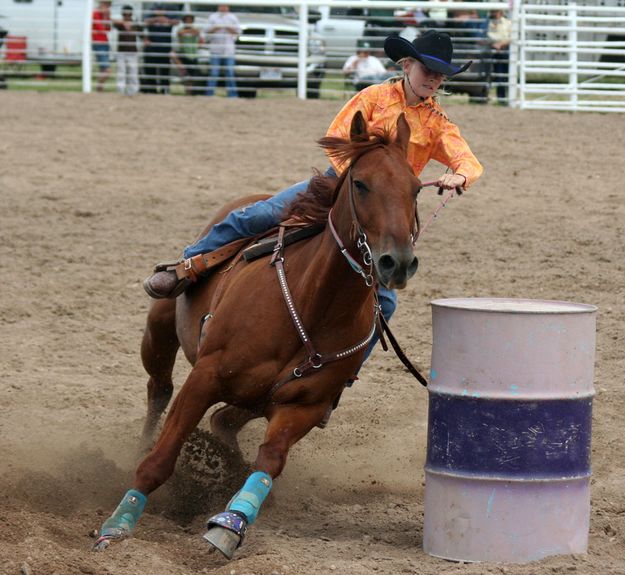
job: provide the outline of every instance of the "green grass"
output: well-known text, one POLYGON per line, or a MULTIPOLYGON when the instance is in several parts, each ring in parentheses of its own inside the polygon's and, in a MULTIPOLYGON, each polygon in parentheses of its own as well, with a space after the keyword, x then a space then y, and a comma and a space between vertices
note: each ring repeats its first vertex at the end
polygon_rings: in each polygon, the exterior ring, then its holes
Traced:
POLYGON ((9 65, 5 63, 0 66, 0 74, 4 75, 9 90, 33 90, 45 92, 50 91, 66 91, 70 92, 82 90, 82 86, 81 67, 73 65, 58 65, 54 75, 46 75, 38 64, 9 65))
MULTIPOLYGON (((27 64, 16 67, 8 67, 5 63, 0 70, 6 77, 8 90, 17 91, 62 92, 82 92, 82 85, 81 66, 72 65, 58 65, 54 75, 44 76, 39 65, 35 64, 27 64)), ((351 86, 338 71, 332 70, 324 79, 321 84, 321 98, 325 100, 345 101, 353 96, 355 92, 351 86)), ((259 89, 258 98, 264 99, 293 98, 297 94, 295 89, 259 89)), ((115 80, 115 66, 113 65, 109 78, 105 86, 105 92, 111 93, 116 91, 115 80)), ((177 96, 185 95, 184 88, 175 76, 171 84, 171 94, 177 96)), ((461 95, 445 96, 445 102, 464 103, 468 102, 468 97, 461 95)), ((217 88, 217 96, 225 96, 225 89, 217 88)), ((95 76, 92 80, 92 90, 95 90, 95 76)))

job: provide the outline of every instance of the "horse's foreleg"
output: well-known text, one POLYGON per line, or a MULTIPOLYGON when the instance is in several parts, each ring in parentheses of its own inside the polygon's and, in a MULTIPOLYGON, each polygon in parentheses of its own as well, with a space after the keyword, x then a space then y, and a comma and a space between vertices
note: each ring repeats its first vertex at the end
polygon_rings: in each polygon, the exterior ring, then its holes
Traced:
POLYGON ((241 545, 248 526, 255 521, 261 506, 272 487, 272 480, 279 476, 285 465, 289 449, 321 421, 330 404, 321 404, 312 406, 276 406, 272 411, 267 428, 264 442, 261 446, 254 466, 256 471, 250 475, 240 491, 229 502, 226 511, 208 519, 208 531, 203 537, 230 560, 237 548, 241 545))
POLYGON ((172 474, 182 446, 209 408, 219 401, 219 394, 212 372, 207 361, 201 359, 194 367, 173 403, 160 435, 152 450, 142 461, 136 469, 133 487, 124 497, 114 513, 103 524, 95 546, 97 550, 105 549, 112 540, 118 540, 129 536, 134 529, 142 513, 149 494, 165 482, 172 474))
POLYGON ((149 313, 141 347, 141 355, 144 368, 150 376, 147 386, 147 413, 142 435, 142 443, 144 448, 149 448, 152 443, 155 430, 161 416, 170 401, 173 391, 172 374, 177 352, 180 345, 176 334, 175 323, 175 300, 165 300, 154 301, 149 313))

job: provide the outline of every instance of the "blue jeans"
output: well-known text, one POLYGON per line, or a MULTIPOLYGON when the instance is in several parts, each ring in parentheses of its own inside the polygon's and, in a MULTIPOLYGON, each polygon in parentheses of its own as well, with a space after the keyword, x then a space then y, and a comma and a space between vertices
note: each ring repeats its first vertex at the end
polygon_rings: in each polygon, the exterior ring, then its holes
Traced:
POLYGON ((221 70, 223 70, 226 83, 227 96, 235 98, 237 97, 237 91, 234 74, 234 69, 235 61, 234 57, 216 56, 210 57, 210 76, 207 85, 207 89, 205 93, 208 97, 214 95, 217 83, 221 70))
MULTIPOLYGON (((269 198, 230 212, 222 221, 214 225, 207 234, 193 244, 186 247, 183 253, 185 259, 203 253, 208 253, 242 237, 249 237, 266 231, 278 225, 285 207, 294 200, 297 195, 307 189, 309 180, 305 180, 290 187, 269 198)), ((382 313, 386 320, 390 320, 397 306, 397 296, 394 290, 379 286, 378 295, 382 313)), ((369 355, 378 339, 377 334, 370 343, 365 356, 365 360, 369 355)), ((337 176, 335 170, 331 166, 324 174, 337 176)))
POLYGON ((92 46, 92 50, 98 66, 100 72, 104 72, 110 68, 110 50, 108 44, 100 43, 94 43, 92 46))

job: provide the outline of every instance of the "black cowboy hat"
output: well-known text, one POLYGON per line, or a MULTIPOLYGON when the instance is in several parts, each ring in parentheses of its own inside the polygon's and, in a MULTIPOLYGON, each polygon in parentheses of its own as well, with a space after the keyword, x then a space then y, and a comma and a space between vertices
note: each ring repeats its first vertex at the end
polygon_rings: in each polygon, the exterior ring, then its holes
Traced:
POLYGON ((396 62, 406 57, 415 58, 424 64, 428 69, 442 74, 448 77, 454 76, 464 71, 471 65, 471 61, 460 67, 452 65, 453 48, 451 37, 446 33, 433 30, 429 30, 416 38, 411 42, 397 35, 393 35, 386 38, 384 45, 385 52, 390 59, 396 62))

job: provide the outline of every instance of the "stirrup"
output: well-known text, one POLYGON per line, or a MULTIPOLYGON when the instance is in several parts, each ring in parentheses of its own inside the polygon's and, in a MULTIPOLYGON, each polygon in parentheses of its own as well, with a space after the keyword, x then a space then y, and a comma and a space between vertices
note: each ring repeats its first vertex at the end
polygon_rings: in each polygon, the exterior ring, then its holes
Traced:
POLYGON ((161 262, 155 265, 153 270, 153 274, 163 271, 170 271, 175 272, 178 266, 186 260, 182 259, 177 259, 179 260, 174 260, 166 262, 161 262))
MULTIPOLYGON (((194 282, 187 278, 178 279, 176 284, 172 290, 165 294, 160 292, 154 291, 150 283, 153 275, 143 280, 143 287, 145 292, 153 299, 174 299, 184 292, 189 285, 194 282)), ((162 270, 160 271, 169 271, 169 273, 176 273, 170 270, 162 270)))
POLYGON ((143 281, 143 287, 146 293, 154 299, 174 299, 184 292, 188 286, 196 281, 198 276, 192 266, 191 258, 158 263, 154 268, 152 275, 143 281), (152 281, 155 275, 160 273, 165 273, 172 274, 172 280, 175 275, 176 283, 168 292, 159 291, 155 291, 152 285, 152 281))

